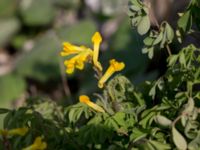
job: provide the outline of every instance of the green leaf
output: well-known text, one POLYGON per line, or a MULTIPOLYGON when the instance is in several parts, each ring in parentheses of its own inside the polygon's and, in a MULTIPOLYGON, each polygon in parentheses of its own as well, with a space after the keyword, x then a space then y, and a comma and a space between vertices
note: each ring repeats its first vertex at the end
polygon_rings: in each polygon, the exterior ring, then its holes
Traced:
POLYGON ((176 34, 178 42, 181 43, 182 43, 182 38, 181 31, 180 30, 176 30, 176 34))
POLYGON ((120 126, 125 127, 126 127, 126 121, 125 123, 126 114, 122 112, 120 112, 116 113, 113 117, 113 118, 120 126))
POLYGON ((188 117, 184 116, 181 116, 181 123, 183 127, 185 127, 188 120, 188 117))
POLYGON ((167 118, 166 117, 161 115, 158 115, 154 117, 155 122, 164 127, 170 127, 172 125, 172 121, 167 118))
POLYGON ((150 142, 146 140, 145 142, 139 145, 138 146, 139 150, 156 150, 156 149, 150 142))
POLYGON ((184 66, 185 67, 186 67, 186 63, 185 54, 184 53, 180 53, 179 60, 180 64, 184 66))
POLYGON ((135 11, 136 12, 142 9, 140 8, 142 7, 140 7, 136 5, 130 5, 129 8, 131 11, 135 11))
POLYGON ((188 114, 192 112, 194 110, 195 106, 195 104, 193 98, 190 97, 188 100, 188 103, 184 105, 184 109, 183 112, 188 114))
POLYGON ((138 17, 133 17, 131 20, 132 26, 138 26, 142 19, 142 17, 140 16, 136 16, 138 17))
POLYGON ((11 40, 11 39, 20 28, 20 23, 18 19, 16 18, 9 18, 5 19, 0 19, 0 28, 1 26, 0 31, 0 47, 5 45, 5 44, 11 40))
POLYGON ((148 53, 149 49, 146 47, 145 46, 142 50, 142 52, 143 54, 148 53))
POLYGON ((152 59, 154 54, 154 47, 150 47, 148 48, 146 47, 142 49, 142 52, 143 54, 148 53, 149 60, 150 59, 152 59))
POLYGON ((189 10, 187 11, 183 14, 184 15, 180 17, 178 21, 178 27, 182 29, 184 33, 185 32, 187 31, 191 28, 192 22, 191 11, 189 10))
POLYGON ((0 17, 5 18, 13 16, 16 10, 17 6, 17 1, 15 0, 0 0, 0 17))
POLYGON ((152 59, 154 55, 154 47, 150 47, 148 51, 148 55, 149 59, 152 59))
POLYGON ((53 21, 55 14, 55 10, 53 6, 51 1, 47 0, 21 0, 20 3, 20 13, 25 24, 28 25, 33 26, 44 25, 48 24, 52 21, 53 21))
POLYGON ((150 141, 148 142, 152 144, 155 149, 156 147, 156 150, 170 150, 171 148, 172 147, 168 144, 163 143, 153 140, 148 140, 150 141))
POLYGON ((9 112, 11 110, 4 108, 0 108, 0 114, 4 114, 9 112))
POLYGON ((146 16, 142 17, 142 18, 137 27, 137 30, 140 35, 144 35, 145 34, 149 31, 150 27, 150 20, 147 14, 146 16))
POLYGON ((149 92, 149 96, 152 96, 153 100, 155 98, 156 92, 156 87, 158 86, 154 85, 150 90, 149 92))
POLYGON ((154 41, 154 39, 150 37, 146 37, 143 41, 146 46, 152 46, 152 45, 154 41))
POLYGON ((167 42, 166 31, 166 30, 161 31, 163 32, 163 37, 160 43, 160 48, 164 48, 167 42))
POLYGON ((166 22, 166 27, 165 27, 167 39, 168 39, 168 43, 171 43, 174 37, 174 32, 171 26, 167 23, 166 22))
POLYGON ((137 128, 133 128, 132 132, 130 136, 130 141, 131 141, 135 142, 144 138, 148 135, 148 131, 147 131, 140 129, 137 128))
POLYGON ((12 100, 16 100, 15 99, 20 97, 22 93, 23 94, 25 92, 26 86, 24 79, 18 76, 13 74, 8 74, 10 75, 5 75, 0 77, 0 98, 1 108, 2 106, 6 107, 10 105, 8 105, 12 100))
POLYGON ((156 112, 154 111, 150 111, 149 114, 148 114, 141 119, 139 123, 143 128, 148 128, 151 124, 155 115, 156 115, 156 112))
POLYGON ((131 7, 132 5, 135 6, 142 8, 141 7, 143 6, 141 2, 142 1, 136 0, 130 0, 131 4, 132 3, 131 7))
POLYGON ((102 123, 103 120, 101 115, 98 115, 94 116, 91 120, 90 118, 89 122, 86 124, 91 125, 94 124, 92 125, 97 125, 101 123, 102 123))
POLYGON ((96 32, 97 28, 95 24, 92 20, 83 20, 70 27, 66 26, 61 27, 56 30, 57 35, 59 38, 61 42, 67 41, 68 42, 72 42, 74 44, 78 44, 83 45, 92 46, 92 42, 91 39, 94 33, 96 32))
POLYGON ((187 148, 187 143, 184 137, 178 132, 174 126, 172 128, 172 138, 174 143, 178 149, 182 150, 186 150, 187 148))
POLYGON ((153 45, 155 45, 161 42, 163 37, 163 32, 160 32, 156 39, 154 40, 153 45))
POLYGON ((184 129, 184 133, 186 137, 190 139, 194 139, 197 135, 197 132, 196 131, 198 130, 199 124, 197 121, 187 119, 187 121, 184 129))
POLYGON ((172 55, 168 57, 168 66, 172 66, 177 62, 178 56, 179 55, 172 55))
POLYGON ((72 105, 68 107, 67 106, 66 112, 69 119, 70 123, 76 123, 80 118, 82 114, 87 112, 88 108, 87 110, 87 105, 81 103, 77 103, 77 104, 72 105))
POLYGON ((106 119, 104 123, 107 127, 115 130, 116 132, 119 128, 119 126, 116 121, 112 118, 107 118, 109 119, 106 119))
POLYGON ((16 64, 16 69, 17 73, 25 77, 29 77, 30 78, 35 79, 41 82, 45 82, 49 80, 49 79, 56 78, 60 77, 59 63, 59 59, 62 59, 59 55, 59 51, 61 50, 61 45, 55 33, 47 33, 40 36, 38 37, 35 42, 31 51, 27 52, 19 59, 18 60, 16 64))
POLYGON ((116 102, 131 101, 133 102, 134 93, 132 92, 134 92, 134 88, 132 84, 126 77, 121 75, 118 75, 113 78, 113 79, 108 82, 107 86, 107 90, 110 97, 113 102, 116 101, 116 102))
POLYGON ((200 145, 200 131, 198 131, 197 135, 188 145, 188 149, 191 150, 195 150, 199 149, 200 145))

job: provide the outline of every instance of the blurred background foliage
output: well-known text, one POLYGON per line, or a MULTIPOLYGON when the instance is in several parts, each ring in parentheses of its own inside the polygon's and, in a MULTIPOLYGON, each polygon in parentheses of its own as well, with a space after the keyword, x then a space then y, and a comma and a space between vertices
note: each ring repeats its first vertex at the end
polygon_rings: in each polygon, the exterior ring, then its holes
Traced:
MULTIPOLYGON (((101 48, 100 58, 102 62, 107 62, 111 58, 115 58, 120 61, 125 61, 126 67, 123 73, 136 84, 141 83, 141 81, 155 79, 158 74, 162 73, 163 67, 161 62, 158 68, 151 66, 152 62, 149 62, 147 56, 141 53, 143 43, 142 39, 135 30, 131 29, 127 12, 128 0, 51 0, 1 0, 0 3, 0 107, 20 107, 26 99, 32 97, 47 97, 65 105, 76 102, 78 94, 90 94, 98 91, 97 82, 94 77, 90 66, 81 73, 77 71, 72 75, 69 76, 65 74, 65 69, 63 63, 64 59, 59 56, 59 53, 62 49, 62 42, 67 41, 79 45, 84 45, 92 47, 91 37, 95 31, 100 31, 104 38, 101 48)), ((103 64, 104 68, 108 66, 108 63, 103 64)), ((157 63, 161 60, 157 57, 157 63)))

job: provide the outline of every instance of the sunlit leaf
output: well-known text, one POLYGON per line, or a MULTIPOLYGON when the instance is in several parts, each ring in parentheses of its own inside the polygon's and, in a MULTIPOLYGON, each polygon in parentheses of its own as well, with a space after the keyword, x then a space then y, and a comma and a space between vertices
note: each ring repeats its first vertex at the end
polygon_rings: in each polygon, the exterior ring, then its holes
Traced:
POLYGON ((172 125, 172 121, 165 117, 161 115, 158 115, 154 117, 155 122, 162 126, 166 127, 170 127, 172 125))
POLYGON ((145 34, 149 31, 150 27, 150 20, 148 16, 144 16, 144 18, 143 16, 137 27, 137 30, 140 35, 144 35, 145 34))
POLYGON ((172 135, 173 141, 177 148, 181 150, 186 150, 187 148, 187 143, 185 139, 179 132, 178 130, 177 132, 177 130, 173 125, 172 130, 172 135))

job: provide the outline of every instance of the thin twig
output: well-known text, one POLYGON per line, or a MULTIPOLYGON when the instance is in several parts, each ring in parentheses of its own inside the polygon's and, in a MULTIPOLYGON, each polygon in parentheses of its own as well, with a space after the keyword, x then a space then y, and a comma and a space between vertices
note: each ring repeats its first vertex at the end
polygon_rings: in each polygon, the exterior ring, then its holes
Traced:
MULTIPOLYGON (((156 26, 159 31, 160 29, 160 24, 158 22, 157 18, 156 18, 154 10, 150 8, 152 7, 150 6, 146 4, 146 5, 149 9, 150 10, 151 9, 151 15, 152 19, 156 26)), ((167 50, 170 57, 172 54, 169 46, 167 43, 166 48, 167 50)))
POLYGON ((170 57, 172 55, 169 45, 167 43, 166 48, 167 50, 170 57))
POLYGON ((11 147, 9 142, 6 136, 3 136, 3 143, 5 150, 11 150, 11 148, 9 147, 11 147))
POLYGON ((96 77, 98 81, 102 76, 102 71, 100 71, 93 63, 93 70, 96 72, 95 77, 95 79, 96 77))
MULTIPOLYGON (((59 63, 61 78, 63 87, 65 95, 68 97, 71 97, 71 94, 68 83, 66 78, 65 69, 61 60, 61 58, 59 58, 59 63)), ((72 104, 73 103, 71 99, 69 98, 70 103, 72 104)))
POLYGON ((182 116, 187 116, 189 114, 184 112, 182 113, 180 113, 182 114, 178 116, 172 123, 172 124, 174 127, 176 123, 180 120, 182 116))

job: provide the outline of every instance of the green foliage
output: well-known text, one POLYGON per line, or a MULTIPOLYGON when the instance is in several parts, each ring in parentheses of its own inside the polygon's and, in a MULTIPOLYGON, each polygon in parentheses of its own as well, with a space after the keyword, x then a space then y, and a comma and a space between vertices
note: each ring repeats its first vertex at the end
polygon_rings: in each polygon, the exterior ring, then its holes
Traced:
POLYGON ((181 14, 181 16, 178 21, 177 26, 178 24, 177 36, 180 38, 178 38, 180 42, 182 42, 182 38, 185 34, 193 32, 194 29, 192 28, 192 24, 195 24, 199 30, 200 28, 199 24, 200 22, 200 18, 198 14, 198 11, 200 7, 199 1, 197 0, 191 0, 190 3, 187 8, 185 12, 181 14))
POLYGON ((167 45, 165 44, 170 44, 172 41, 174 37, 174 32, 170 25, 166 22, 163 22, 160 27, 159 31, 156 31, 154 30, 150 32, 149 36, 147 36, 144 40, 145 47, 142 50, 143 53, 148 53, 148 57, 151 59, 153 58, 154 54, 154 50, 158 48, 156 47, 163 48, 167 45))
POLYGON ((145 34, 149 31, 150 27, 150 20, 148 16, 149 14, 149 9, 139 0, 131 0, 130 3, 129 7, 129 11, 128 13, 131 19, 131 22, 134 27, 137 27, 137 30, 140 35, 144 35, 145 34))

